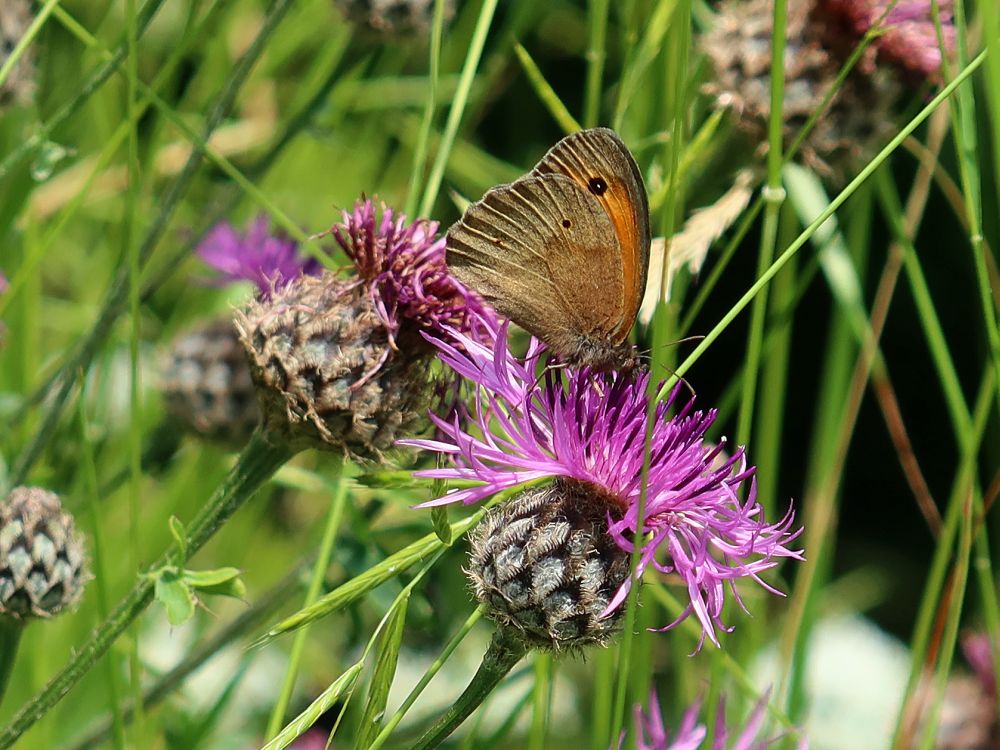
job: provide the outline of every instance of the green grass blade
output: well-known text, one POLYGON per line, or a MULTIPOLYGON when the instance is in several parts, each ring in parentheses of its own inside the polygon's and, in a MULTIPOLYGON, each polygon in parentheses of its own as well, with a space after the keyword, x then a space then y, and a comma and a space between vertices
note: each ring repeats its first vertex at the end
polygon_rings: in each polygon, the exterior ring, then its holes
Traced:
MULTIPOLYGON (((264 646, 275 638, 298 629, 318 619, 332 615, 353 603, 378 586, 404 572, 414 565, 430 557, 445 547, 436 533, 431 533, 395 553, 363 573, 353 578, 319 599, 313 604, 304 608, 271 627, 265 634, 254 643, 254 647, 264 646)), ((481 510, 451 525, 452 537, 458 537, 480 520, 485 511, 481 510)))
POLYGON ((382 631, 376 649, 376 662, 365 705, 359 725, 357 748, 368 748, 380 732, 390 689, 396 673, 399 652, 402 642, 409 597, 407 596, 392 611, 389 619, 382 631))
POLYGON ((514 43, 514 50, 520 63, 532 86, 539 98, 565 134, 569 134, 582 129, 581 125, 578 123, 560 99, 557 93, 545 79, 540 69, 523 46, 518 43, 514 43))

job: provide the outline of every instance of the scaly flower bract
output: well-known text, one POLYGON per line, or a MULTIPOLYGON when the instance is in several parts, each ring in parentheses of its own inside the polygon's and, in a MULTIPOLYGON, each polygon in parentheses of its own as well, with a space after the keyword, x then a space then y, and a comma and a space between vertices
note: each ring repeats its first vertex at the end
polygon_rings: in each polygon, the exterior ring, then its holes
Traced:
POLYGON ((250 281, 254 283, 263 297, 268 298, 273 290, 282 288, 301 274, 318 275, 323 266, 314 258, 302 257, 298 254, 298 243, 293 239, 272 234, 267 216, 260 214, 250 225, 245 234, 241 234, 227 222, 219 223, 208 232, 198 245, 197 254, 208 264, 220 272, 219 284, 224 284, 242 281, 250 281))
MULTIPOLYGON (((472 503, 528 481, 546 477, 569 477, 595 486, 615 500, 608 502, 608 531, 620 547, 630 552, 637 537, 641 546, 637 576, 650 568, 678 576, 685 582, 691 602, 668 629, 693 613, 702 625, 704 635, 718 645, 715 628, 729 629, 720 621, 727 587, 734 592, 735 580, 748 576, 769 591, 779 593, 760 579, 758 574, 777 565, 779 557, 801 558, 801 552, 788 546, 802 531, 792 529, 794 517, 791 509, 775 524, 767 524, 742 447, 724 457, 725 441, 715 446, 704 439, 716 413, 695 411, 690 400, 673 416, 668 415, 679 389, 655 407, 650 439, 650 457, 644 518, 639 519, 649 374, 596 373, 575 369, 547 370, 541 379, 534 375, 545 347, 533 338, 525 362, 517 360, 507 348, 507 324, 482 323, 489 336, 479 341, 455 331, 451 341, 435 341, 441 360, 477 387, 466 414, 432 418, 440 436, 437 440, 410 440, 402 442, 452 457, 453 466, 416 472, 417 477, 479 481, 479 485, 457 489, 423 507, 457 502, 472 503), (744 501, 739 497, 745 481, 749 486, 744 501)), ((624 601, 630 584, 622 584, 607 609, 608 614, 624 601)))
POLYGON ((343 211, 342 222, 334 225, 329 231, 357 268, 361 278, 367 285, 377 312, 389 332, 392 343, 399 330, 401 317, 411 320, 431 336, 441 336, 446 328, 454 328, 466 334, 473 330, 475 320, 493 316, 476 295, 469 291, 451 275, 445 263, 445 238, 437 235, 439 223, 424 219, 408 222, 406 216, 382 204, 379 212, 373 200, 361 198, 350 212, 343 211))

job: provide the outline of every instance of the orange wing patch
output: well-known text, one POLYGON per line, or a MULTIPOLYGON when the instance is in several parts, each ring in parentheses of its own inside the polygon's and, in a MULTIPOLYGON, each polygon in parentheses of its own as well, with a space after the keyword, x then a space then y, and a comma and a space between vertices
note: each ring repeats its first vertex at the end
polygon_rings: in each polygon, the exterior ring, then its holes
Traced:
POLYGON ((643 296, 648 259, 648 206, 641 175, 630 153, 614 132, 603 129, 594 129, 570 135, 554 146, 536 166, 536 172, 558 171, 564 174, 596 198, 612 221, 621 256, 622 272, 622 308, 620 317, 611 333, 613 343, 619 344, 625 341, 637 314, 643 296))
POLYGON ((638 310, 644 290, 640 288, 641 283, 640 262, 641 244, 640 231, 635 220, 636 208, 631 202, 626 184, 617 178, 613 178, 605 194, 597 197, 612 221, 622 256, 623 284, 623 317, 613 335, 614 344, 622 343, 627 337, 638 310))

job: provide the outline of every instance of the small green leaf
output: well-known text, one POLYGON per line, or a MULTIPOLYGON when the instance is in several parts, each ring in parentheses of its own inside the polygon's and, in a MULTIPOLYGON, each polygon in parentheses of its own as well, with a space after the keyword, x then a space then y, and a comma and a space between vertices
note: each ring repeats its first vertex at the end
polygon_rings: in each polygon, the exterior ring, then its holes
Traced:
POLYGON ((354 481, 363 486, 371 488, 391 488, 395 489, 399 488, 418 487, 423 486, 423 483, 416 480, 412 477, 412 472, 403 470, 405 471, 374 471, 355 477, 354 481))
POLYGON ((366 748, 372 743, 381 730, 389 691, 395 675, 409 599, 408 592, 393 609, 378 642, 376 662, 363 714, 359 724, 357 748, 366 748))
POLYGON ((209 588, 223 584, 239 577, 241 570, 231 567, 217 568, 219 569, 201 571, 187 570, 183 570, 183 577, 185 581, 193 587, 198 589, 209 588))
POLYGON ((452 542, 453 538, 450 525, 448 519, 448 513, 447 506, 434 506, 431 510, 431 515, 432 525, 435 533, 442 543, 450 546, 452 542))
MULTIPOLYGON (((332 615, 353 603, 381 584, 400 575, 414 565, 432 556, 442 548, 441 540, 434 534, 428 534, 371 567, 309 605, 272 626, 266 633, 253 643, 252 647, 260 647, 277 637, 293 631, 318 619, 332 615)), ((461 535, 481 519, 486 510, 481 510, 452 524, 451 531, 453 536, 461 535)))
POLYGON ((193 616, 195 607, 195 598, 190 588, 176 572, 165 568, 158 572, 155 576, 156 580, 154 590, 156 600, 160 602, 165 609, 168 621, 172 626, 178 626, 184 623, 193 616))
POLYGON ((299 715, 288 724, 269 742, 261 750, 277 750, 288 747, 294 740, 302 735, 328 710, 339 700, 352 689, 362 669, 363 660, 353 664, 299 715))
POLYGON ((565 134, 573 133, 582 129, 581 125, 575 120, 570 112, 560 99, 554 88, 545 80, 544 76, 525 48, 520 44, 515 42, 514 50, 528 78, 529 82, 544 105, 565 134))
POLYGON ((231 566, 217 569, 202 571, 185 570, 182 577, 185 583, 198 592, 210 595, 228 596, 241 599, 245 597, 246 588, 240 577, 240 570, 231 566))
POLYGON ((182 559, 183 560, 187 558, 187 536, 185 528, 182 522, 177 517, 172 515, 168 522, 170 531, 176 543, 182 559))

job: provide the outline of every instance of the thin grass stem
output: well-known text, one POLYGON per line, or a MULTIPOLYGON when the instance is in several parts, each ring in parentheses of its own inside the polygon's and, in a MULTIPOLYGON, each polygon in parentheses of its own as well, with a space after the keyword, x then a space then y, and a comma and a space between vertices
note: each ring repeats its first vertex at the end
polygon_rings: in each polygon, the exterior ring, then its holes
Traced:
POLYGON ((444 175, 445 170, 465 109, 478 66, 497 5, 498 0, 484 0, 469 47, 458 85, 435 158, 420 205, 419 215, 426 216, 430 214, 437 197, 444 175))
MULTIPOLYGON (((322 590, 330 560, 333 553, 335 540, 340 527, 347 495, 348 482, 343 474, 343 464, 341 463, 327 517, 318 553, 305 599, 305 606, 309 606, 317 600, 322 590)), ((309 631, 308 627, 303 627, 296 634, 291 647, 284 679, 267 727, 266 736, 269 739, 277 735, 284 722, 284 717, 293 694, 297 676, 309 631)))

